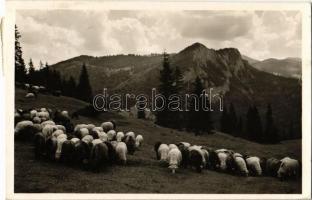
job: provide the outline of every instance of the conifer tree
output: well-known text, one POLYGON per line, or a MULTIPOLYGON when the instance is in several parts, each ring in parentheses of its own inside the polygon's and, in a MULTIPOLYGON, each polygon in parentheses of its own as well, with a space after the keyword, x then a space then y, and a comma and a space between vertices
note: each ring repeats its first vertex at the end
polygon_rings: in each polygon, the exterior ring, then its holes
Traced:
POLYGON ((277 132, 277 128, 276 128, 274 123, 272 111, 271 104, 268 104, 267 108, 266 117, 266 126, 263 137, 263 142, 268 143, 275 143, 279 142, 279 137, 277 132))
POLYGON ((18 30, 17 26, 15 24, 15 81, 18 82, 25 82, 26 80, 26 69, 23 57, 22 56, 22 49, 19 40, 21 37, 21 35, 19 31, 18 30))
POLYGON ((29 62, 28 66, 29 64, 28 72, 27 77, 28 75, 28 82, 34 84, 36 83, 35 76, 35 70, 31 57, 29 62))
MULTIPOLYGON (((161 71, 160 72, 160 79, 159 92, 164 96, 166 101, 164 107, 164 109, 160 111, 157 111, 156 116, 156 123, 163 126, 169 127, 173 126, 172 125, 171 121, 173 120, 172 116, 172 112, 168 109, 168 100, 170 95, 174 93, 176 89, 174 86, 174 76, 173 71, 170 66, 169 57, 168 53, 164 53, 163 63, 163 67, 161 71)), ((155 102, 158 104, 159 106, 159 102, 155 102)))
POLYGON ((77 86, 77 91, 79 91, 79 94, 77 98, 78 98, 84 101, 91 103, 93 99, 92 90, 89 80, 89 77, 86 66, 87 65, 83 64, 80 75, 79 82, 77 86))

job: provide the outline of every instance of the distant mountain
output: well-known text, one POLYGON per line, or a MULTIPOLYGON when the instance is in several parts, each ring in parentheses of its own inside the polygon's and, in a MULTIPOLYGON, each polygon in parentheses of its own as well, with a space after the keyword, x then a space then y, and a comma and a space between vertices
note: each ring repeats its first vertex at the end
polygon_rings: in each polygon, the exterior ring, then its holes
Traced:
MULTIPOLYGON (((173 70, 177 67, 182 71, 184 82, 184 92, 190 92, 196 76, 199 76, 203 81, 206 89, 213 88, 214 94, 218 93, 224 95, 224 104, 234 103, 238 115, 245 119, 248 106, 253 104, 257 105, 263 120, 265 115, 268 102, 271 103, 276 123, 280 129, 280 133, 284 138, 288 132, 289 124, 293 122, 298 138, 301 133, 301 86, 298 80, 275 75, 258 70, 249 63, 246 56, 242 57, 238 49, 232 48, 227 48, 218 50, 210 49, 199 43, 194 43, 177 53, 170 55, 170 63, 173 70)), ((87 69, 90 75, 91 84, 95 93, 101 92, 104 87, 108 88, 108 93, 132 93, 137 94, 141 93, 151 95, 151 89, 159 86, 159 70, 162 68, 163 55, 142 56, 126 55, 118 55, 116 56, 93 57, 87 56, 80 56, 56 64, 51 67, 59 71, 66 77, 73 75, 77 80, 83 63, 87 64, 87 69)), ((220 113, 215 112, 214 118, 217 119, 220 113)))
POLYGON ((252 64, 257 63, 261 61, 252 58, 245 55, 242 55, 242 58, 247 61, 248 61, 249 64, 254 65, 252 64))
POLYGON ((264 71, 278 75, 288 77, 300 78, 301 76, 301 59, 299 58, 293 58, 277 59, 272 58, 268 59, 251 64, 251 65, 260 70, 264 71))

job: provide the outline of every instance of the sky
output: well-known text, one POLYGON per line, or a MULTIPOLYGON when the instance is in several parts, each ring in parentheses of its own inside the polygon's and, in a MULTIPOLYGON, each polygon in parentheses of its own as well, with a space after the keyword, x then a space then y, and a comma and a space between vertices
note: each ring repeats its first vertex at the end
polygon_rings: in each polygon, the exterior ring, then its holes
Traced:
POLYGON ((140 54, 161 53, 165 50, 170 53, 176 53, 195 42, 199 42, 210 48, 217 49, 229 47, 237 48, 243 54, 255 59, 261 60, 271 58, 301 57, 301 13, 296 11, 188 11, 151 11, 109 10, 19 10, 16 15, 16 23, 21 34, 21 42, 25 64, 31 57, 36 67, 40 60, 45 63, 53 64, 80 55, 102 56, 116 54, 140 54))

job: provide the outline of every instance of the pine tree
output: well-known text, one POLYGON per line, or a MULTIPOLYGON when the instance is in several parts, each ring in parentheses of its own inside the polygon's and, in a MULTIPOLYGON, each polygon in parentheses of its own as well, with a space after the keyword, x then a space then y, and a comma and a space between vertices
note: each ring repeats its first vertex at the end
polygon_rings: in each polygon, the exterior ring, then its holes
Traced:
POLYGON ((28 75, 28 82, 34 84, 36 83, 35 76, 35 70, 31 57, 29 62, 28 66, 29 64, 28 72, 27 77, 28 75))
POLYGON ((228 118, 229 119, 227 108, 227 106, 225 105, 223 110, 222 113, 220 120, 220 130, 225 133, 228 133, 229 129, 228 125, 229 126, 228 118))
POLYGON ((79 93, 78 98, 84 101, 91 103, 93 99, 92 90, 89 80, 89 77, 86 66, 87 65, 83 64, 82 69, 80 75, 79 82, 77 86, 77 91, 79 91, 79 93))
POLYGON ((271 104, 268 104, 267 108, 266 117, 266 126, 262 140, 266 143, 275 143, 279 142, 279 137, 277 131, 277 129, 274 124, 273 116, 272 111, 271 104))
POLYGON ((15 81, 18 82, 25 82, 26 80, 26 69, 24 61, 22 57, 22 49, 19 40, 21 37, 21 36, 16 25, 15 26, 15 81))
POLYGON ((262 136, 263 132, 261 120, 258 110, 256 106, 250 106, 247 113, 247 135, 248 139, 259 142, 262 142, 263 134, 262 136))
POLYGON ((40 59, 39 66, 39 70, 41 70, 45 67, 44 66, 41 60, 40 59))
MULTIPOLYGON (((174 93, 176 89, 175 90, 174 83, 174 75, 172 70, 170 66, 169 57, 168 53, 164 53, 163 66, 162 70, 160 72, 160 79, 159 92, 165 97, 166 101, 168 101, 170 95, 174 93)), ((171 121, 173 120, 172 116, 172 112, 168 109, 168 103, 169 102, 165 102, 164 109, 161 111, 157 111, 156 116, 156 123, 163 126, 169 127, 173 126, 172 125, 171 121)), ((159 106, 159 102, 155 102, 158 104, 159 106)))
POLYGON ((189 126, 190 130, 194 131, 196 136, 202 132, 210 133, 210 132, 212 128, 212 123, 210 117, 210 111, 205 111, 202 106, 204 102, 204 98, 207 100, 207 97, 202 97, 201 99, 201 96, 203 92, 204 88, 200 78, 196 77, 194 85, 194 91, 193 93, 199 97, 198 100, 198 111, 195 110, 195 101, 193 100, 191 104, 190 113, 189 126))
POLYGON ((232 135, 236 135, 237 131, 237 118, 235 109, 233 103, 230 104, 229 115, 229 133, 232 135))

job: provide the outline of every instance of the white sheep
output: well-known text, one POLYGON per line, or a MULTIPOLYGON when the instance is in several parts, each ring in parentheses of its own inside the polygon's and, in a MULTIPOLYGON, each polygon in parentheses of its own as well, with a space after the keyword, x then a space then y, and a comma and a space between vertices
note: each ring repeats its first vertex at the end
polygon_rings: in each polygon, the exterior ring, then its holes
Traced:
POLYGON ((116 137, 117 142, 121 142, 125 136, 123 132, 117 132, 116 137))
POLYGON ((135 140, 135 144, 136 148, 140 148, 138 147, 142 146, 143 140, 143 136, 141 135, 137 135, 135 140))
MULTIPOLYGON (((61 155, 63 143, 67 140, 67 135, 65 134, 61 134, 56 137, 57 143, 57 148, 55 154, 55 159, 58 160, 59 160, 61 155)), ((59 129, 58 131, 60 131, 59 129)))
POLYGON ((246 158, 246 162, 247 166, 250 170, 250 171, 254 172, 255 175, 260 176, 262 175, 262 171, 260 163, 260 158, 255 156, 250 157, 246 158))
POLYGON ((87 135, 83 137, 82 140, 84 142, 88 144, 92 142, 93 141, 93 137, 91 135, 87 135))
POLYGON ((161 161, 167 161, 168 154, 169 150, 169 146, 166 144, 161 144, 158 149, 158 151, 157 151, 161 161))
POLYGON ((33 93, 27 93, 25 96, 25 98, 35 98, 35 94, 33 93))
POLYGON ((285 178, 291 177, 295 177, 297 178, 300 174, 299 175, 300 169, 300 165, 298 160, 290 158, 291 157, 286 157, 280 160, 281 162, 280 168, 278 170, 277 174, 278 178, 282 179, 285 178))
POLYGON ((52 137, 56 137, 56 138, 60 135, 64 135, 64 132, 61 130, 57 130, 52 133, 52 137))
POLYGON ((41 124, 43 128, 47 125, 55 125, 55 122, 51 120, 47 120, 49 121, 45 121, 41 123, 41 124))
POLYGON ((28 128, 33 126, 33 122, 32 121, 24 120, 25 121, 21 121, 16 124, 15 129, 15 134, 17 134, 17 135, 22 131, 27 129, 28 128))
POLYGON ((114 129, 114 124, 111 122, 103 122, 101 125, 102 129, 103 127, 104 132, 108 133, 107 132, 114 129))
POLYGON ((127 160, 127 156, 126 158, 127 152, 127 147, 125 143, 123 142, 118 142, 116 146, 116 153, 120 162, 123 164, 126 164, 127 160))
POLYGON ((108 137, 106 133, 104 132, 99 132, 98 135, 99 139, 103 141, 103 142, 108 141, 108 137))
POLYGON ((168 159, 167 157, 169 165, 169 167, 167 168, 171 169, 173 174, 174 174, 177 169, 178 169, 180 164, 182 160, 182 156, 181 151, 177 148, 172 148, 168 153, 168 159))
POLYGON ((116 136, 116 131, 115 130, 111 130, 107 132, 108 140, 109 141, 115 140, 114 139, 116 136))

